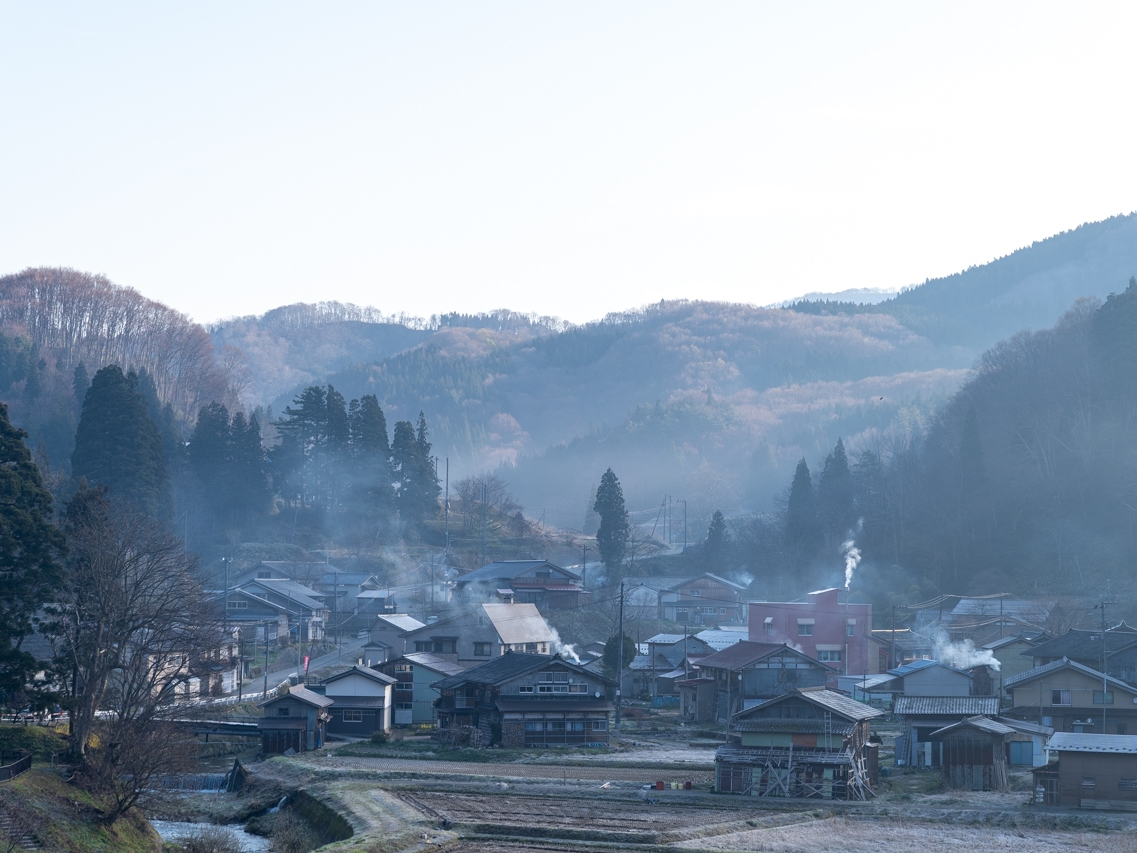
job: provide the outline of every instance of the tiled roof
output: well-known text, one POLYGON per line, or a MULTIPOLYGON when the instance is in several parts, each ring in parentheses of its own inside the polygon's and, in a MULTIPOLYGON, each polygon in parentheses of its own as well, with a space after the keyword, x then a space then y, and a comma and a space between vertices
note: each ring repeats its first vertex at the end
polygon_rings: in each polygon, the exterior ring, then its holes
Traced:
MULTIPOLYGON (((1101 672, 1085 665, 1064 658, 1045 665, 1028 670, 1004 680, 1004 688, 1014 687, 1030 682, 1055 672, 1070 669, 1077 671, 1095 680, 1102 680, 1103 676, 1101 672)), ((1124 691, 1137 697, 1137 689, 1113 677, 1108 677, 1104 680, 1111 686, 1124 691)))
POLYGON ((775 644, 755 642, 743 640, 704 658, 699 663, 700 669, 716 668, 730 670, 737 670, 753 664, 776 653, 786 652, 806 660, 820 668, 827 669, 831 668, 783 644, 775 644))
POLYGON ((579 575, 574 571, 550 563, 546 560, 518 560, 516 561, 500 561, 488 564, 459 577, 458 583, 463 584, 488 582, 500 579, 512 579, 526 572, 547 566, 553 571, 560 573, 571 579, 579 579, 579 575))
POLYGON ((423 652, 412 652, 404 654, 402 658, 416 665, 425 667, 446 676, 453 675, 463 672, 466 668, 456 663, 431 653, 423 652))
POLYGON ((510 652, 434 683, 431 686, 439 690, 452 689, 467 683, 495 684, 539 668, 554 660, 554 656, 514 652, 510 652))
POLYGON ((756 713, 760 709, 768 708, 792 697, 799 697, 823 709, 837 714, 849 720, 856 721, 871 719, 882 716, 883 712, 834 691, 820 687, 795 690, 739 712, 733 716, 732 720, 741 721, 756 713))
POLYGON ((709 629, 696 634, 697 638, 702 640, 715 650, 720 651, 739 642, 749 639, 748 633, 743 631, 732 631, 721 629, 709 629))
MULTIPOLYGON (((1058 658, 1065 657, 1075 660, 1100 660, 1102 655, 1102 632, 1077 629, 1070 629, 1067 633, 1022 652, 1026 657, 1047 658, 1058 658)), ((1137 644, 1137 631, 1123 624, 1105 632, 1107 656, 1137 644)))
POLYGON ((1137 735, 1107 735, 1103 734, 1057 732, 1049 738, 1047 749, 1060 752, 1064 751, 1081 752, 1137 754, 1137 735))
POLYGON ((683 586, 697 580, 704 578, 708 578, 718 583, 722 584, 740 592, 748 591, 748 587, 725 579, 710 573, 705 573, 694 577, 684 578, 665 591, 674 591, 683 586))
POLYGON ((893 712, 899 715, 912 715, 973 716, 980 715, 995 716, 999 709, 999 698, 995 696, 901 696, 896 697, 893 712))
POLYGON ((932 660, 917 660, 888 671, 891 675, 900 677, 929 668, 940 666, 969 677, 969 673, 938 661, 932 660))

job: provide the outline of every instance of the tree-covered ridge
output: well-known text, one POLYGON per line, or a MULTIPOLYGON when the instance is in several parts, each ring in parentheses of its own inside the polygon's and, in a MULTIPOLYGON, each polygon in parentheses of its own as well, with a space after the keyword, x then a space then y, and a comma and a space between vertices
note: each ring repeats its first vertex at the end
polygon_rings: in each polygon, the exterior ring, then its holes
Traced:
POLYGON ((982 349, 1025 328, 1049 328, 1078 297, 1093 296, 1103 298, 1137 270, 1137 213, 1083 225, 1031 244, 997 260, 948 276, 928 280, 876 305, 816 300, 795 302, 792 311, 817 315, 854 314, 883 314, 893 317, 910 330, 940 344, 982 349))

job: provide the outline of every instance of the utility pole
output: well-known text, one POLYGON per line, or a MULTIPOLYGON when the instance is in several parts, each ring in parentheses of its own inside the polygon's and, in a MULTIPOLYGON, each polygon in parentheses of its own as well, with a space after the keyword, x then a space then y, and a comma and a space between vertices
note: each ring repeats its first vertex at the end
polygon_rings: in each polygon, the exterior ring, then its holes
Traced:
POLYGON ((263 684, 262 699, 267 698, 267 679, 269 663, 269 653, 267 631, 267 622, 261 624, 264 632, 265 648, 265 662, 263 676, 263 684))
POLYGON ((488 508, 487 486, 484 481, 481 488, 483 505, 483 530, 482 553, 482 566, 487 565, 487 530, 488 508))
POLYGON ((587 545, 582 545, 582 587, 586 589, 587 553, 587 545))
POLYGON ((618 643, 617 658, 617 679, 615 713, 615 724, 617 736, 619 734, 621 719, 622 677, 623 665, 623 644, 624 582, 620 584, 620 603, 617 639, 618 643))
POLYGON ((683 553, 686 553, 687 543, 687 499, 682 499, 683 507, 683 553))
MULTIPOLYGON (((1101 611, 1102 674, 1103 680, 1102 702, 1103 708, 1102 728, 1101 733, 1106 734, 1106 718, 1108 687, 1107 664, 1106 639, 1107 624, 1106 619, 1106 607, 1107 601, 1104 597, 1099 606, 1101 611)), ((1109 593, 1107 581, 1107 599, 1109 593)))
POLYGON ((450 548, 449 525, 449 460, 446 456, 445 463, 445 495, 444 508, 445 530, 445 561, 448 566, 449 560, 450 548))

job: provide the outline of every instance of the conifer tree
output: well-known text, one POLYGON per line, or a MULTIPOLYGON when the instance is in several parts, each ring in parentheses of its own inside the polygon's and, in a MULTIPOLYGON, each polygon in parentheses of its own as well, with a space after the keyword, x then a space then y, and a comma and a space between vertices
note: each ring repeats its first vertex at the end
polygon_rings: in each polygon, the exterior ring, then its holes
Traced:
POLYGON ((787 543, 801 556, 810 555, 816 551, 821 542, 821 532, 818 522, 816 500, 810 473, 804 456, 798 463, 788 497, 786 532, 787 543))
POLYGON ((832 544, 840 544, 847 536, 855 521, 854 489, 852 477, 842 439, 839 437, 833 451, 826 458, 818 484, 817 499, 819 518, 823 532, 832 544))
POLYGON ((630 535, 630 527, 621 486, 613 470, 609 467, 602 477, 598 488, 594 508, 600 518, 600 522, 597 534, 597 544, 601 559, 610 571, 615 571, 622 565, 630 535))
POLYGON ((57 561, 64 549, 64 535, 52 524, 52 496, 45 487, 24 440, 27 434, 10 425, 6 405, 0 403, 0 519, 0 697, 0 704, 11 704, 3 700, 27 688, 39 666, 33 657, 21 648, 25 639, 35 631, 34 618, 38 610, 53 599, 62 581, 62 570, 57 561))
POLYGON ((71 460, 73 477, 84 477, 91 483, 106 486, 112 499, 132 504, 157 520, 168 521, 173 513, 165 455, 158 430, 150 415, 145 398, 135 389, 136 381, 126 376, 117 365, 110 365, 97 372, 85 397, 71 460))
POLYGON ((729 534, 724 517, 720 510, 716 510, 713 515, 704 544, 704 561, 708 569, 712 571, 716 568, 721 568, 724 561, 727 557, 729 549, 729 534))
POLYGON ((87 370, 83 362, 81 362, 74 368, 73 379, 73 389, 76 400, 81 404, 83 403, 86 393, 90 386, 90 381, 87 370))

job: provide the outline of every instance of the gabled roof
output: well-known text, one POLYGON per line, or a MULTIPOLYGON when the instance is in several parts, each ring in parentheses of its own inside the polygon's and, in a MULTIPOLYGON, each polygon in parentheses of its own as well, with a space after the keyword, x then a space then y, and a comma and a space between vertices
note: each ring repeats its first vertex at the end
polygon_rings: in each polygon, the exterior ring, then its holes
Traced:
MULTIPOLYGON (((466 668, 445 658, 426 652, 409 652, 394 660, 406 660, 416 666, 420 666, 439 673, 444 676, 450 676, 463 672, 466 668)), ((388 660, 387 665, 393 662, 388 660)))
POLYGON ((288 579, 254 578, 244 582, 238 589, 243 591, 250 587, 256 587, 266 593, 270 592, 276 594, 304 607, 315 610, 326 609, 319 592, 288 579))
POLYGON ((719 576, 709 573, 704 573, 696 576, 684 579, 665 590, 669 592, 674 591, 692 582, 703 578, 707 578, 741 592, 748 592, 748 587, 725 579, 719 576))
POLYGON ((932 736, 941 735, 959 728, 973 728, 987 733, 1006 736, 1015 733, 1018 729, 982 715, 977 715, 934 731, 932 736))
POLYGON ((336 569, 332 569, 324 574, 316 583, 329 586, 361 585, 369 581, 374 581, 378 584, 378 580, 373 574, 365 572, 349 572, 336 569))
POLYGON ((662 645, 668 645, 682 642, 686 637, 697 638, 692 634, 687 635, 676 633, 660 633, 650 638, 646 641, 649 645, 653 644, 662 645))
POLYGON ((382 614, 376 616, 373 624, 382 622, 399 631, 412 631, 426 626, 424 623, 406 614, 382 614))
POLYGON ((908 696, 900 695, 895 698, 893 713, 900 715, 964 716, 969 717, 979 715, 994 716, 998 713, 1000 701, 997 696, 908 696))
POLYGON ((934 648, 935 644, 932 639, 908 628, 902 629, 872 629, 872 639, 889 646, 895 645, 896 649, 903 651, 921 651, 934 648))
POLYGON ((1105 753, 1137 754, 1137 735, 1110 735, 1090 733, 1079 733, 1057 732, 1050 739, 1046 749, 1061 752, 1065 751, 1076 752, 1105 753))
POLYGON ((557 655, 545 655, 516 652, 508 652, 506 654, 434 683, 431 686, 439 690, 453 689, 468 683, 496 685, 529 672, 540 669, 552 663, 558 663, 569 669, 596 678, 596 674, 579 665, 571 663, 557 655))
POLYGON ((1001 716, 996 719, 1001 723, 1010 727, 1021 733, 1036 734, 1042 735, 1048 737, 1054 733, 1053 727, 1043 725, 1027 721, 1011 719, 1006 717, 1001 716))
POLYGON ((750 639, 747 631, 733 631, 722 629, 709 629, 700 632, 694 636, 706 642, 712 648, 719 651, 737 643, 750 639))
POLYGON ((352 675, 359 675, 385 685, 394 684, 396 680, 390 676, 372 669, 358 665, 355 665, 348 669, 325 678, 322 683, 325 685, 342 679, 352 675))
MULTIPOLYGON (((1004 688, 1016 687, 1022 684, 1031 682, 1056 672, 1071 669, 1098 681, 1103 680, 1103 674, 1099 671, 1074 661, 1063 658, 1045 665, 1028 670, 1006 679, 1003 683, 1004 688)), ((1112 687, 1126 692, 1137 697, 1137 689, 1113 677, 1106 677, 1104 680, 1112 687)))
POLYGON ((739 712, 732 716, 732 720, 742 720, 758 711, 788 700, 795 697, 800 698, 826 711, 831 712, 850 721, 865 720, 883 716, 883 712, 834 691, 822 687, 794 690, 739 712))
POLYGON ((309 690, 302 686, 295 686, 290 688, 288 693, 282 696, 274 697, 258 703, 258 707, 263 707, 283 700, 287 698, 292 698, 318 708, 324 708, 333 704, 333 700, 309 690))
POLYGON ((970 678, 970 674, 965 671, 934 660, 917 660, 888 671, 888 674, 897 677, 902 677, 923 670, 935 667, 942 667, 970 678))
POLYGON ((555 642, 556 636, 535 605, 530 603, 515 604, 499 603, 485 603, 481 608, 492 622, 503 644, 513 644, 533 642, 555 642))
POLYGON ((766 658, 778 653, 788 653, 822 669, 832 670, 833 668, 812 658, 792 648, 786 644, 770 644, 743 640, 700 660, 699 665, 700 670, 713 668, 733 671, 751 666, 766 658))
MULTIPOLYGON (((1065 657, 1074 660, 1100 660, 1102 655, 1102 632, 1079 629, 1070 629, 1067 633, 1022 652, 1024 656, 1035 658, 1058 658, 1065 657)), ((1124 623, 1105 631, 1105 643, 1107 656, 1137 645, 1137 631, 1124 623)))
POLYGON ((366 590, 361 590, 356 596, 357 599, 371 600, 374 599, 384 599, 393 597, 392 591, 385 589, 370 589, 366 590))
POLYGON ((1020 632, 1009 636, 1005 637, 983 645, 982 648, 994 651, 1012 644, 1020 642, 1026 643, 1033 647, 1038 645, 1050 639, 1048 636, 1041 632, 1036 632, 1036 636, 1028 635, 1028 632, 1020 632))
POLYGON ((489 582, 501 579, 511 579, 528 572, 547 566, 553 571, 562 573, 573 580, 579 580, 580 576, 575 571, 555 565, 546 560, 515 560, 494 562, 461 576, 456 581, 461 585, 476 583, 489 582))

